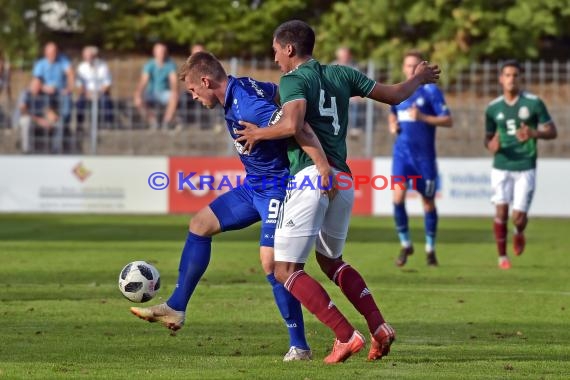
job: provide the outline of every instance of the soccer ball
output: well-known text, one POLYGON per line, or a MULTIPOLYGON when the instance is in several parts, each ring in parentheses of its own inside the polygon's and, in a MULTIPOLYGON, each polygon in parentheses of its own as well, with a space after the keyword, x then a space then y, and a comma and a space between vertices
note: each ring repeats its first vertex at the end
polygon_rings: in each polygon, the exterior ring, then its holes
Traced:
POLYGON ((144 261, 134 261, 125 266, 120 273, 119 278, 119 288, 123 295, 132 302, 143 303, 152 299, 160 288, 160 275, 157 269, 152 265, 144 261))

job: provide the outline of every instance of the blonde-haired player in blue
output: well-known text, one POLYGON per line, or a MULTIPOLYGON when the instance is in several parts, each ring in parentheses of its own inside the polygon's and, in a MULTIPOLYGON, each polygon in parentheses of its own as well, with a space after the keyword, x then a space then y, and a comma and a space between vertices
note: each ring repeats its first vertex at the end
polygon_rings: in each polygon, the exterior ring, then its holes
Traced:
MULTIPOLYGON (((444 98, 443 94, 436 84, 430 83, 421 86, 407 99, 397 105, 392 106, 388 121, 391 133, 395 134, 396 138, 393 148, 392 175, 405 177, 414 176, 421 176, 417 181, 416 190, 421 194, 424 208, 425 243, 426 261, 429 266, 438 266, 435 247, 438 218, 435 201, 437 174, 436 149, 435 145, 436 127, 451 127, 453 123, 451 115, 444 98)), ((408 226, 408 216, 406 210, 406 189, 396 188, 393 193, 394 215, 396 227, 402 248, 396 262, 396 266, 402 266, 406 264, 408 256, 414 252, 408 226)), ((418 51, 410 51, 405 54, 402 69, 406 78, 412 77, 416 66, 424 59, 418 51)))

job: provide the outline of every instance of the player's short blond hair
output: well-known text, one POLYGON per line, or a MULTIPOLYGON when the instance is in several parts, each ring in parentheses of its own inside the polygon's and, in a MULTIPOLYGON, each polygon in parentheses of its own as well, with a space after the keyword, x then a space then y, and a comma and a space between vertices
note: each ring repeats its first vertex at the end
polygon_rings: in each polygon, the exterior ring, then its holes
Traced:
POLYGON ((212 54, 208 52, 203 51, 201 52, 197 52, 189 56, 182 66, 178 73, 179 80, 184 82, 188 76, 192 83, 198 83, 201 77, 207 76, 214 80, 220 81, 228 77, 220 61, 212 54))
POLYGON ((425 60, 424 59, 422 52, 416 49, 413 49, 406 51, 403 57, 403 59, 407 58, 408 57, 414 57, 421 61, 425 60))

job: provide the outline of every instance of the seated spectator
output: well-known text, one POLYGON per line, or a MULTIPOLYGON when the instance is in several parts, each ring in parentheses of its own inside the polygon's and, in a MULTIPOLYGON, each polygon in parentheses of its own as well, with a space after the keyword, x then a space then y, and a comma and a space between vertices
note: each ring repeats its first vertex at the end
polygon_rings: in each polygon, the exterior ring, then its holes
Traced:
MULTIPOLYGON (((9 63, 5 58, 2 51, 0 51, 0 100, 2 95, 5 91, 7 103, 6 101, 7 110, 11 109, 12 105, 11 89, 10 82, 10 67, 9 63)), ((8 126, 9 122, 5 116, 6 114, 0 106, 0 127, 8 126)))
POLYGON ((29 89, 24 92, 20 99, 18 106, 20 113, 18 124, 20 128, 21 148, 24 153, 30 153, 36 151, 35 147, 37 139, 44 140, 39 142, 46 146, 50 136, 52 136, 60 123, 60 118, 58 113, 59 107, 57 95, 51 94, 45 94, 42 90, 43 86, 42 81, 38 78, 33 78, 29 89))
POLYGON ((153 46, 153 58, 144 65, 140 80, 134 95, 134 103, 150 126, 154 129, 161 127, 168 128, 173 127, 175 123, 174 119, 178 100, 178 87, 176 69, 176 65, 167 55, 167 48, 164 44, 158 43, 153 46), (159 111, 161 107, 166 107, 160 125, 158 119, 159 111))
POLYGON ((71 114, 72 94, 74 83, 74 73, 70 60, 58 51, 58 46, 53 42, 48 42, 44 48, 44 57, 36 62, 33 69, 33 77, 41 80, 42 86, 42 93, 48 95, 57 97, 59 106, 58 113, 62 120, 55 129, 54 136, 54 144, 53 149, 54 153, 61 152, 63 148, 63 127, 69 122, 71 114))
POLYGON ((91 113, 92 100, 96 98, 98 106, 98 122, 102 122, 108 126, 113 122, 113 103, 110 96, 110 91, 112 80, 108 65, 102 60, 98 58, 98 48, 94 46, 85 46, 82 52, 83 61, 79 65, 77 69, 77 84, 80 89, 79 98, 77 102, 77 122, 82 127, 87 114, 91 113))

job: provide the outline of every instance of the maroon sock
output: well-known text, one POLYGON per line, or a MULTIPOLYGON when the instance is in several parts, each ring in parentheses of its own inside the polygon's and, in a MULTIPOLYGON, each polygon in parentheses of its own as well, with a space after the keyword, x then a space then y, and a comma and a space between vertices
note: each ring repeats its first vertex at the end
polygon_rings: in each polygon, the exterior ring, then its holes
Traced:
POLYGON ((293 273, 287 280, 284 285, 294 297, 298 299, 302 305, 319 319, 323 323, 333 330, 337 339, 343 342, 347 342, 352 336, 355 329, 353 327, 332 302, 329 296, 321 285, 302 270, 293 273))
POLYGON ((356 270, 346 263, 342 262, 341 266, 334 272, 333 281, 337 284, 348 299, 358 311, 366 319, 370 332, 373 334, 380 325, 385 321, 369 290, 363 278, 356 270))
POLYGON ((506 256, 506 248, 507 228, 507 224, 502 221, 495 219, 494 224, 494 230, 495 238, 499 255, 500 256, 506 256))

